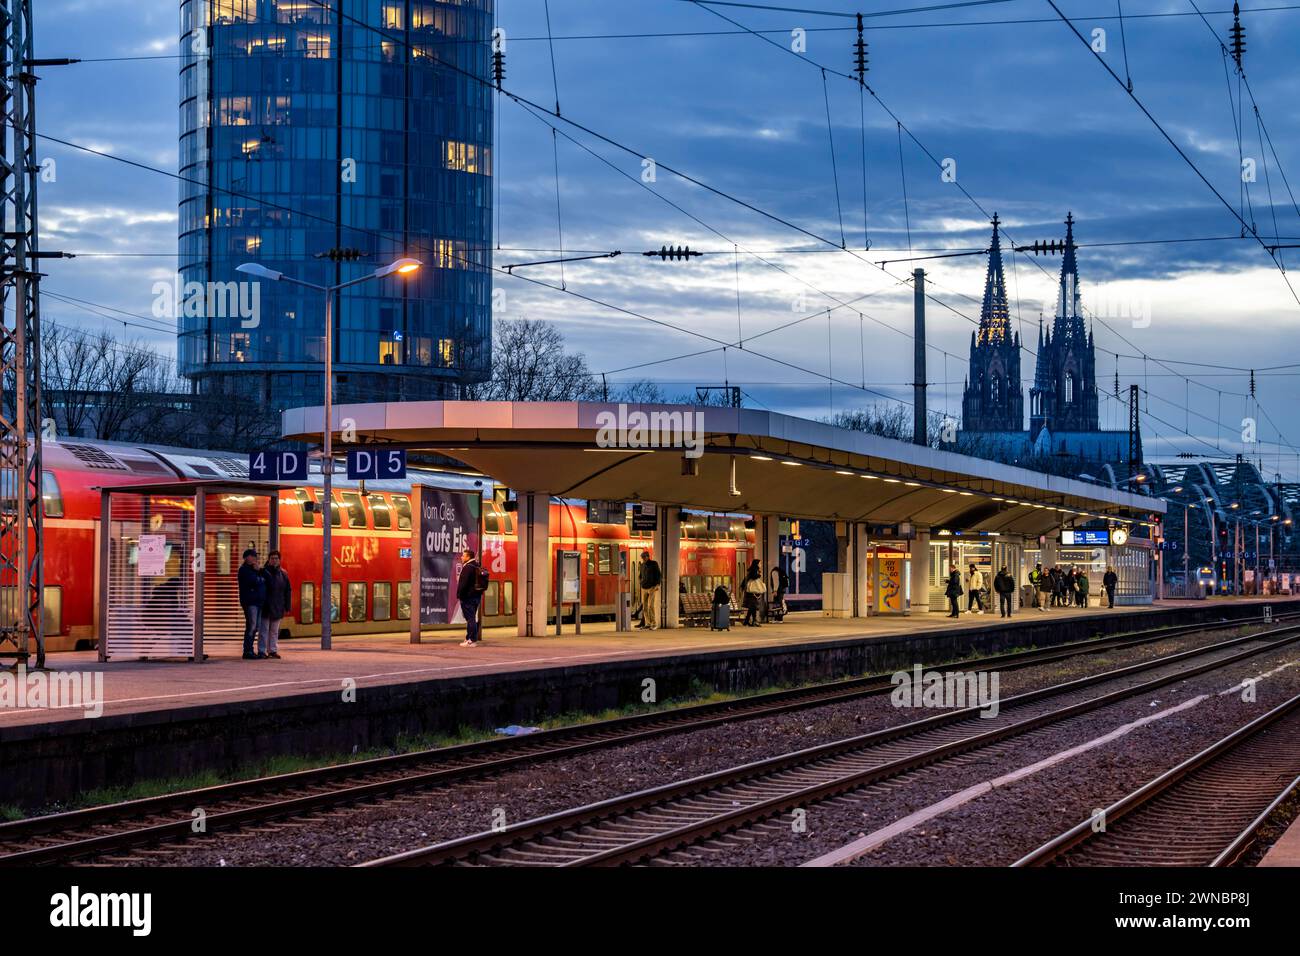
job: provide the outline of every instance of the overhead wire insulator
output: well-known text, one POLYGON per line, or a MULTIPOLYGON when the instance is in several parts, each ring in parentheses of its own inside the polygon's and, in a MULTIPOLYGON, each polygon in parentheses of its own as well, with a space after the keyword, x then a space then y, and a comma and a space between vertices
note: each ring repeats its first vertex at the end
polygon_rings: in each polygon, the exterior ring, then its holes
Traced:
POLYGON ((1255 399, 1256 395, 1256 382, 1254 369, 1250 370, 1250 382, 1249 386, 1250 396, 1255 399))
POLYGON ((497 34, 493 41, 492 67, 494 84, 497 90, 500 91, 506 75, 505 70, 505 55, 503 37, 497 34))
POLYGON ((1238 3, 1234 3, 1233 11, 1234 17, 1234 23, 1230 31, 1231 53, 1240 72, 1242 68, 1242 59, 1246 49, 1245 36, 1245 30, 1240 21, 1240 9, 1238 3))
POLYGON ((642 254, 647 257, 658 257, 663 261, 680 261, 702 256, 701 252, 690 250, 689 246, 678 247, 664 246, 659 250, 651 250, 642 254))
POLYGON ((859 13, 857 17, 857 38, 854 46, 855 54, 855 61, 854 70, 861 84, 865 86, 865 76, 869 70, 868 61, 868 45, 864 37, 863 16, 859 13))

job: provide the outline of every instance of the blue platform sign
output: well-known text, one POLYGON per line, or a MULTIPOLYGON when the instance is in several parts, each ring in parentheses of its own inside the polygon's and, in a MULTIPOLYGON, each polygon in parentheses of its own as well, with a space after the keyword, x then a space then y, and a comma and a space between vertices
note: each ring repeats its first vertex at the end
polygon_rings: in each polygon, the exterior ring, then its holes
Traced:
POLYGON ((249 479, 255 481, 306 481, 308 477, 308 462, 307 453, 302 451, 262 451, 249 454, 249 479))
POLYGON ((407 460, 405 450, 365 449, 350 450, 347 455, 347 477, 351 480, 405 479, 407 460))

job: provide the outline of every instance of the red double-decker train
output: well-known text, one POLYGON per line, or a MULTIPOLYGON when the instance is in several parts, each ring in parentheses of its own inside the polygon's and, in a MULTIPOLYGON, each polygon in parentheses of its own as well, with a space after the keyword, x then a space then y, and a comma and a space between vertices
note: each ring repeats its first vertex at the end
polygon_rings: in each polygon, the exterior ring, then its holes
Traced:
MULTIPOLYGON (((487 626, 515 624, 516 518, 486 477, 454 472, 411 469, 409 480, 352 482, 336 478, 331 508, 333 632, 341 635, 406 631, 410 617, 411 481, 480 492, 484 498, 483 559, 492 576, 483 607, 487 626)), ((246 481, 247 458, 233 454, 73 439, 44 444, 45 581, 43 602, 48 651, 92 648, 97 641, 102 487, 198 481, 246 481)), ((551 548, 581 553, 583 619, 614 615, 621 567, 634 567, 641 550, 652 550, 652 532, 632 532, 628 524, 589 524, 585 502, 556 499, 550 507, 551 548)), ((319 635, 321 536, 324 514, 319 474, 305 485, 279 491, 278 504, 279 547, 293 586, 293 603, 284 627, 290 637, 319 635)), ((753 535, 742 516, 710 524, 705 515, 685 515, 681 533, 681 577, 688 592, 709 592, 721 582, 734 589, 753 554, 753 535)), ((224 494, 210 503, 205 590, 234 596, 239 553, 251 543, 265 553, 266 521, 251 497, 224 494)), ((137 562, 139 534, 153 529, 168 537, 163 573, 149 576, 149 587, 158 595, 181 582, 190 544, 156 513, 154 529, 124 525, 113 533, 123 561, 137 562)), ((634 607, 638 601, 636 575, 630 575, 634 607)), ((173 512, 185 509, 186 501, 168 503, 173 512)))

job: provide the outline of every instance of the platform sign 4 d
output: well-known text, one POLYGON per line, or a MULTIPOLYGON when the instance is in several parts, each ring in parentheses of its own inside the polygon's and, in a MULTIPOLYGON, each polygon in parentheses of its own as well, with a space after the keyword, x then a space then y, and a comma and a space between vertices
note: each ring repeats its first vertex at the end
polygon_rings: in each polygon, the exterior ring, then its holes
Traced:
POLYGON ((364 449, 355 449, 347 453, 347 478, 352 480, 406 479, 407 458, 404 450, 364 449))
POLYGON ((255 481, 306 481, 308 477, 308 459, 305 451, 261 451, 249 454, 249 479, 255 481))

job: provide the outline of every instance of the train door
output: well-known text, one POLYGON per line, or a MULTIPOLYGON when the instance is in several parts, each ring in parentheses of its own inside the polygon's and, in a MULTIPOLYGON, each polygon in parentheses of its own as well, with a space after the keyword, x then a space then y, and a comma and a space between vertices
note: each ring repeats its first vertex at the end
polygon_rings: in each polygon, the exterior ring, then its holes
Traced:
POLYGON ((730 589, 733 596, 736 600, 740 600, 742 583, 744 582, 750 561, 751 552, 748 548, 738 547, 735 553, 735 572, 730 589))

